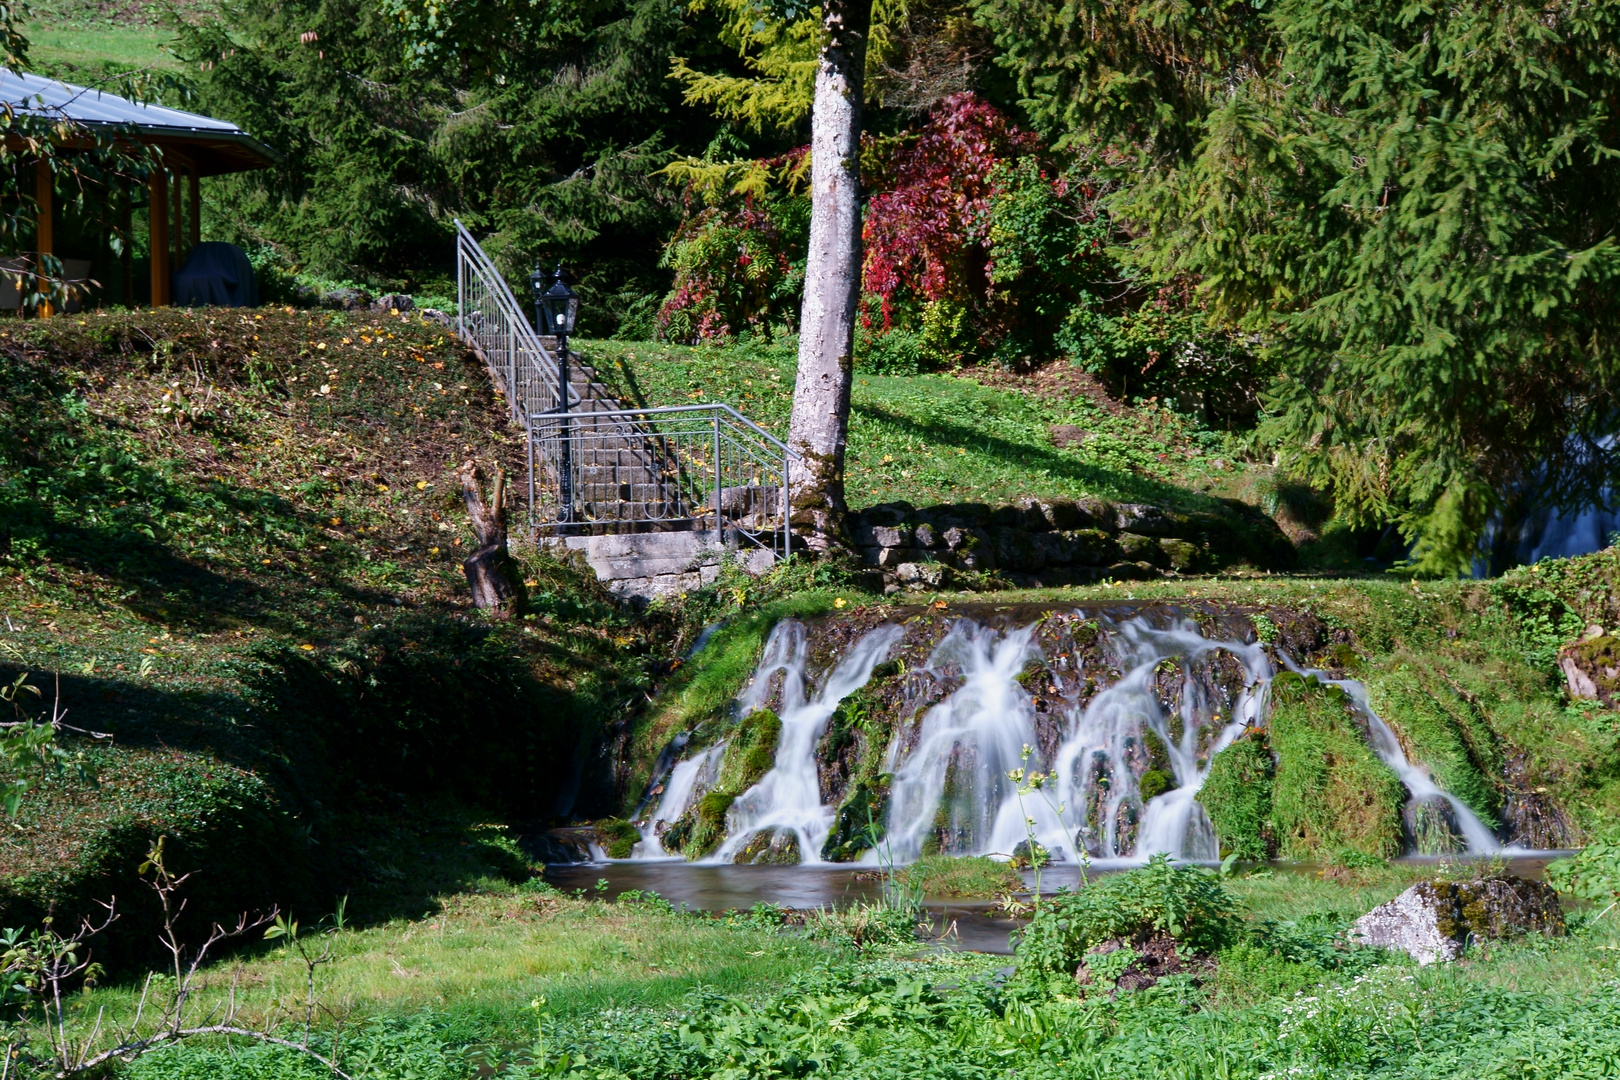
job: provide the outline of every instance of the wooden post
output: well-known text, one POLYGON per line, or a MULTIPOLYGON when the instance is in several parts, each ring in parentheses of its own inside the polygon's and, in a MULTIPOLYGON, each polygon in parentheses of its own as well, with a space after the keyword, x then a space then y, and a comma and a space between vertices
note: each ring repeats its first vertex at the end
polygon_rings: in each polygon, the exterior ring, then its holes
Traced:
POLYGON ((167 307, 170 300, 170 242, 168 182, 165 171, 161 167, 153 170, 149 180, 149 237, 151 273, 151 307, 167 307))
POLYGON ((134 309, 133 296, 133 261, 132 256, 133 238, 132 214, 134 193, 128 183, 120 185, 119 190, 120 225, 123 242, 120 258, 120 273, 121 299, 125 309, 134 309))
POLYGON ((196 166, 193 162, 188 168, 189 199, 191 212, 187 249, 188 253, 200 243, 200 217, 201 213, 200 184, 196 166))
MULTIPOLYGON (((36 201, 38 209, 38 217, 36 231, 36 248, 38 255, 42 257, 53 253, 53 225, 54 205, 53 178, 49 162, 42 160, 36 163, 36 201)), ((47 299, 39 306, 38 313, 40 318, 50 318, 53 314, 53 307, 47 299)), ((38 273, 44 269, 41 264, 35 268, 38 273)))
MULTIPOLYGON (((170 191, 172 203, 170 222, 170 245, 171 255, 170 270, 172 274, 183 265, 183 240, 184 212, 182 174, 178 161, 170 182, 170 191)), ((171 304, 175 301, 171 292, 167 300, 171 304)))

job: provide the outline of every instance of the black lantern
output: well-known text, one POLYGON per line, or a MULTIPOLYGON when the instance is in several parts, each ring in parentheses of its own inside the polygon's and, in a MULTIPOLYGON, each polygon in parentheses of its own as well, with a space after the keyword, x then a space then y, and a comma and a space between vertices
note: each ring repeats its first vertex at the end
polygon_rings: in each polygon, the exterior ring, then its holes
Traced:
POLYGON ((567 286, 560 262, 552 276, 552 284, 542 293, 538 292, 540 275, 538 267, 531 276, 531 285, 536 291, 537 313, 540 320, 540 333, 564 337, 573 333, 576 325, 579 302, 579 297, 567 286))

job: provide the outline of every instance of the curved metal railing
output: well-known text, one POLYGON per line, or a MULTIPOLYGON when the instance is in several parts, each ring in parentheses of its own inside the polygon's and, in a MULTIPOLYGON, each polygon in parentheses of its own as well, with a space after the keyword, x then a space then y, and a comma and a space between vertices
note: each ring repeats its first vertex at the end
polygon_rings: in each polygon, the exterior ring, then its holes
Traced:
POLYGON ((522 313, 503 277, 470 233, 457 221, 458 335, 478 352, 507 398, 513 421, 525 428, 528 444, 530 522, 538 534, 554 536, 713 529, 733 539, 786 554, 789 549, 789 469, 795 455, 784 443, 726 403, 714 403, 625 410, 613 399, 569 387, 568 408, 560 409, 558 365, 522 313))

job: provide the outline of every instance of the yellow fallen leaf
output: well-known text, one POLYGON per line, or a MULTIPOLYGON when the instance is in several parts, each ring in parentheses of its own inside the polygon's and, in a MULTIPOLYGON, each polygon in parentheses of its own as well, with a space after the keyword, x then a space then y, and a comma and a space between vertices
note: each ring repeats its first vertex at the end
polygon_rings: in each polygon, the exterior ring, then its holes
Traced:
POLYGON ((299 649, 306 651, 313 651, 316 647, 312 644, 300 644, 299 649))
POLYGON ((437 556, 440 552, 440 548, 435 546, 435 547, 430 548, 429 554, 433 556, 437 556))
POLYGON ((834 604, 835 608, 841 609, 846 606, 846 602, 844 598, 840 597, 835 599, 834 604))
POLYGON ((324 351, 327 347, 326 343, 322 342, 321 343, 317 343, 316 348, 318 350, 324 351))
POLYGON ((419 490, 424 490, 428 487, 428 483, 425 481, 418 481, 416 484, 416 488, 419 490))
POLYGON ((378 494, 387 494, 391 489, 386 485, 378 485, 376 490, 378 494))

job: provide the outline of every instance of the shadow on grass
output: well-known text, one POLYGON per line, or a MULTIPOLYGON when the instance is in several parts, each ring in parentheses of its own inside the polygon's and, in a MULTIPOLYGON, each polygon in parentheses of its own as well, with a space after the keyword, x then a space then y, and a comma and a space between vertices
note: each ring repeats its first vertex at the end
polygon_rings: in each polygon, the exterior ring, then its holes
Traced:
POLYGON ((880 406, 855 404, 851 411, 875 422, 891 426, 933 444, 975 449, 1022 472, 1045 470, 1052 475, 1078 483, 1101 495, 1180 508, 1206 510, 1218 508, 1217 502, 1209 497, 1169 483, 1081 461, 1055 450, 1030 443, 1017 443, 962 424, 946 422, 925 424, 880 406))

